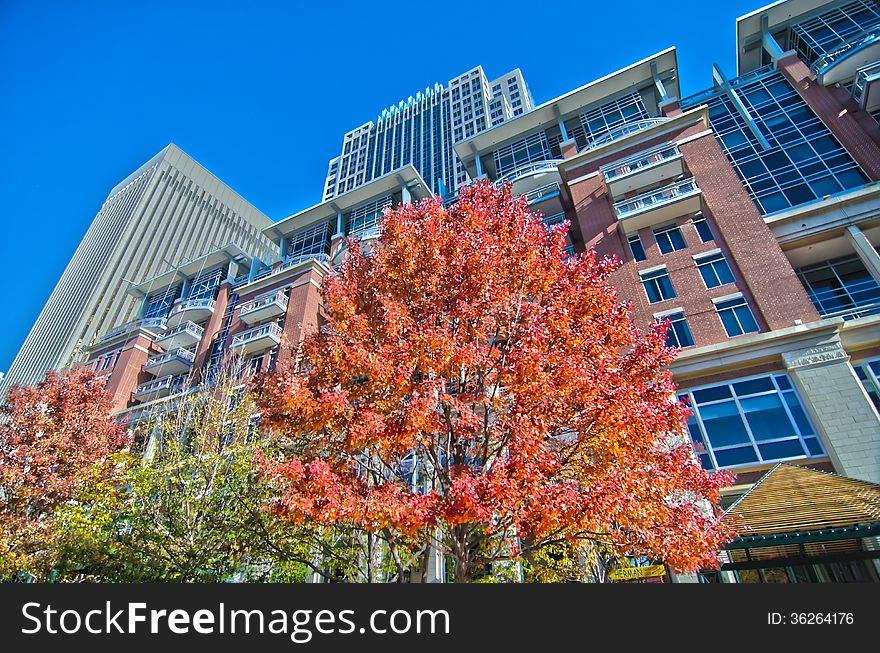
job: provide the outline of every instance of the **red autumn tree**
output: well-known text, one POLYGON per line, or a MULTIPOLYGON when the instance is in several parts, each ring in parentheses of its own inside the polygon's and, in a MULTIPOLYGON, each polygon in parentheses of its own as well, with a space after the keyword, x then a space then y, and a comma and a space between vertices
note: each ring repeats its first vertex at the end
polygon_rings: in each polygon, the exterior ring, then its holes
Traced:
POLYGON ((20 559, 41 546, 49 536, 47 529, 49 518, 56 507, 74 497, 79 489, 108 472, 108 457, 128 443, 124 428, 111 417, 112 404, 102 382, 89 367, 61 372, 51 372, 35 387, 12 387, 7 394, 3 422, 0 426, 0 518, 3 522, 4 551, 0 551, 0 563, 20 559))
POLYGON ((676 568, 689 571, 714 562, 716 551, 729 535, 711 508, 729 476, 705 472, 692 456, 685 429, 686 410, 676 400, 668 366, 676 353, 664 345, 665 327, 657 325, 644 334, 632 324, 629 306, 619 300, 608 278, 617 263, 588 254, 565 256, 565 226, 547 230, 522 199, 480 181, 466 188, 450 208, 435 199, 385 212, 378 246, 365 256, 352 238, 347 261, 323 285, 328 324, 302 344, 299 369, 263 377, 258 385, 266 424, 289 439, 291 455, 264 464, 282 490, 274 509, 285 519, 352 524, 372 533, 398 533, 411 538, 433 538, 455 561, 455 581, 468 582, 482 565, 524 554, 561 541, 600 540, 623 552, 632 550, 659 557, 676 568))

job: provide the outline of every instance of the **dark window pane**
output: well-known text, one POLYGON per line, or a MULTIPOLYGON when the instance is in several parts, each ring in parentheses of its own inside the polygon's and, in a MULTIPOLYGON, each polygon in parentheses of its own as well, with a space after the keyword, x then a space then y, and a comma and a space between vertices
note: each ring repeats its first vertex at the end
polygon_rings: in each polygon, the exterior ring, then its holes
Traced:
POLYGON ((734 449, 723 450, 714 452, 719 465, 723 467, 748 463, 753 462, 757 462, 758 458, 752 446, 747 446, 734 449))
POLYGON ((796 457, 806 455, 800 440, 794 439, 785 441, 758 445, 763 460, 775 460, 796 457))
POLYGON ((701 407, 700 412, 710 442, 713 447, 718 447, 749 442, 749 438, 741 417, 734 402, 730 401, 701 407))
POLYGON ((749 398, 741 400, 741 405, 755 440, 768 440, 797 435, 797 434, 778 395, 773 394, 749 398))

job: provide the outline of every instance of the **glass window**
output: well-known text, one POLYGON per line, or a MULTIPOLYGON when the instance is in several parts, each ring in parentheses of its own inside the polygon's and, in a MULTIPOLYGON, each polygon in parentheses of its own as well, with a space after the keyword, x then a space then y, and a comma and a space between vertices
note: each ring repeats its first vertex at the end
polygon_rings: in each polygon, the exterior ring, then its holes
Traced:
POLYGON ((849 256, 798 268, 796 272, 820 314, 824 317, 842 316, 846 320, 880 312, 880 285, 870 274, 857 256, 849 256))
POLYGON ((649 114, 639 93, 635 92, 631 94, 589 110, 579 116, 580 124, 569 129, 570 137, 574 139, 579 149, 586 147, 589 142, 615 128, 627 123, 649 118, 649 114))
POLYGON ((654 235, 659 248, 662 254, 668 254, 674 251, 685 249, 687 246, 682 233, 678 225, 672 225, 660 228, 654 230, 654 235))
POLYGON ((708 289, 735 282, 733 274, 724 256, 721 252, 716 252, 711 254, 695 258, 695 262, 705 284, 708 289))
POLYGON ((880 379, 880 361, 871 361, 873 362, 853 365, 855 372, 862 383, 871 400, 877 409, 880 410, 880 379))
POLYGON ((715 303, 716 310, 729 337, 733 337, 748 333, 757 332, 759 329, 756 321, 744 297, 740 297, 715 303))
POLYGON ((660 322, 669 320, 669 328, 667 333, 666 346, 671 347, 682 348, 692 346, 695 344, 685 316, 683 311, 677 312, 665 315, 658 318, 660 322))
POLYGON ((654 303, 670 299, 676 296, 675 292, 668 275, 668 271, 664 268, 652 271, 646 272, 640 274, 641 279, 650 303, 654 303))
POLYGON ((769 214, 867 184, 868 179, 855 161, 779 71, 769 66, 730 81, 769 144, 767 149, 762 147, 728 96, 722 92, 704 92, 683 100, 680 105, 686 110, 701 104, 708 104, 710 121, 719 143, 742 181, 745 188, 763 214, 769 214))
POLYGON ((178 285, 146 296, 144 302, 142 313, 142 317, 146 319, 163 317, 167 316, 171 306, 178 297, 182 288, 178 285))
POLYGON ((688 430, 696 453, 705 468, 712 469, 824 455, 823 449, 795 391, 785 375, 769 375, 747 380, 727 383, 683 393, 680 398, 693 413, 688 418, 688 430))
POLYGON ((310 227, 294 234, 289 240, 286 246, 285 257, 290 258, 303 257, 311 255, 324 254, 329 254, 330 246, 330 222, 325 223, 310 227))
POLYGON ((635 261, 643 261, 647 259, 646 251, 639 235, 637 234, 633 234, 628 237, 629 246, 633 257, 635 261))
POLYGON ((203 273, 193 279, 186 297, 188 299, 203 299, 214 298, 222 277, 226 271, 226 267, 222 266, 203 273))
POLYGON ((714 240, 714 235, 706 218, 701 214, 694 218, 693 223, 702 243, 706 243, 714 240))
POLYGON ((347 233, 358 235, 376 226, 384 212, 386 207, 392 206, 392 196, 389 195, 375 201, 356 208, 349 214, 347 222, 347 233))

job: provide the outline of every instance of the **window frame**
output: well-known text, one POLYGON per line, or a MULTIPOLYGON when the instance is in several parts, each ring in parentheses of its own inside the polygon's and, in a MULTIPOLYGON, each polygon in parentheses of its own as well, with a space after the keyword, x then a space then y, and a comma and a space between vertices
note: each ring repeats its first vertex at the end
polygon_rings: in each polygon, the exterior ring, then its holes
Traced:
POLYGON ((696 425, 703 440, 705 451, 698 450, 690 432, 690 424, 688 424, 688 435, 697 456, 707 455, 712 465, 709 471, 738 469, 775 463, 790 460, 827 458, 828 455, 820 434, 804 402, 788 374, 784 372, 771 372, 733 379, 728 381, 693 387, 679 393, 675 396, 686 405, 696 419, 696 425), (755 436, 741 404, 741 400, 773 395, 777 396, 796 435, 759 441, 755 436), (730 402, 734 403, 748 438, 748 443, 737 443, 715 447, 708 434, 700 408, 730 402), (758 445, 798 440, 805 454, 783 458, 765 459, 758 445), (751 445, 757 456, 757 460, 733 465, 719 466, 715 450, 722 451, 731 450, 747 446, 751 445), (774 391, 762 391, 738 396, 733 385, 770 377, 774 387, 774 391), (692 393, 723 386, 730 387, 730 396, 698 404, 692 393), (789 405, 785 398, 785 394, 794 395, 797 403, 813 432, 805 434, 802 430, 789 405), (806 440, 815 439, 822 453, 812 454, 806 440), (789 388, 783 390, 778 381, 779 377, 786 377, 789 388), (687 401, 682 400, 687 395, 687 401))

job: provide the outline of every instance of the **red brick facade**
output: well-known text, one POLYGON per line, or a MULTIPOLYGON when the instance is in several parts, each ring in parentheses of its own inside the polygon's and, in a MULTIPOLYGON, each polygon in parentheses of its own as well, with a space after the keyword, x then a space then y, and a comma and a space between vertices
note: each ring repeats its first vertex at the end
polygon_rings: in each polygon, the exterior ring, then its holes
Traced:
POLYGON ((762 331, 792 326, 799 320, 806 323, 820 318, 780 248, 714 137, 702 122, 681 130, 589 162, 566 173, 578 224, 586 249, 594 248, 601 255, 616 255, 623 263, 613 278, 622 299, 633 301, 634 318, 643 327, 653 321, 655 314, 678 308, 683 309, 697 346, 716 344, 729 340, 711 299, 741 292, 748 301, 762 331), (687 248, 664 255, 659 251, 651 227, 638 231, 647 254, 647 260, 638 262, 633 259, 623 231, 619 226, 600 166, 667 142, 678 142, 688 176, 693 176, 702 192, 702 210, 715 236, 715 241, 702 243, 692 222, 693 215, 684 215, 675 219, 687 244, 687 248), (692 256, 720 248, 736 278, 736 283, 707 289, 692 256), (665 264, 677 297, 650 304, 638 272, 665 264))

